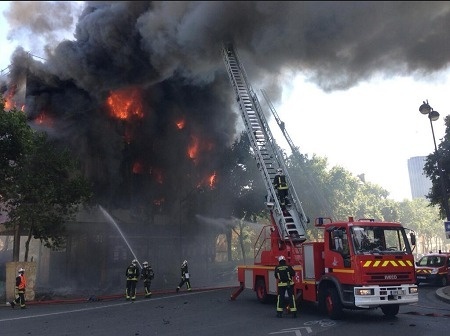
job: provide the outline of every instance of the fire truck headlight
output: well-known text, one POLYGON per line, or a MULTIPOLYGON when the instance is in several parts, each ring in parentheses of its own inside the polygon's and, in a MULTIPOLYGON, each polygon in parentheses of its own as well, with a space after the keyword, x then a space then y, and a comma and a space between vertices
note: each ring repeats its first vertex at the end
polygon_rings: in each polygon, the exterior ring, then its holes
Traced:
POLYGON ((409 293, 412 294, 417 294, 418 292, 418 287, 410 287, 409 289, 409 293))
POLYGON ((356 288, 355 291, 355 295, 364 296, 370 295, 374 295, 374 290, 370 288, 356 288))
POLYGON ((438 273, 438 269, 436 268, 435 268, 431 270, 431 274, 437 274, 438 273))

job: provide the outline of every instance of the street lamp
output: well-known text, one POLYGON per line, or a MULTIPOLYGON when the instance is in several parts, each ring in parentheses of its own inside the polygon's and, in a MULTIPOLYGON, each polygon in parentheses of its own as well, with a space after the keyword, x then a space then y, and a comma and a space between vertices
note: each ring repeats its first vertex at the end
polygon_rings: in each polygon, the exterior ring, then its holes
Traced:
POLYGON ((420 106, 419 110, 422 114, 427 115, 429 119, 432 132, 436 158, 437 160, 437 164, 441 188, 442 204, 445 211, 447 221, 450 221, 450 213, 447 194, 446 185, 442 168, 441 160, 436 143, 434 130, 432 122, 438 120, 440 116, 438 112, 434 110, 429 104, 427 99, 426 103, 424 100, 422 105, 420 106))

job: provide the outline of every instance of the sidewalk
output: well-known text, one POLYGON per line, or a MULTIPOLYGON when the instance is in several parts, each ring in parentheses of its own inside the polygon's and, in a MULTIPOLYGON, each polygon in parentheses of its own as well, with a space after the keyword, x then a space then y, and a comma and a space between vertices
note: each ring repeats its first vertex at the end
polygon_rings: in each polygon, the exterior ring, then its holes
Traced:
POLYGON ((447 287, 442 287, 436 290, 436 296, 441 300, 445 302, 450 303, 450 286, 445 286, 447 287))

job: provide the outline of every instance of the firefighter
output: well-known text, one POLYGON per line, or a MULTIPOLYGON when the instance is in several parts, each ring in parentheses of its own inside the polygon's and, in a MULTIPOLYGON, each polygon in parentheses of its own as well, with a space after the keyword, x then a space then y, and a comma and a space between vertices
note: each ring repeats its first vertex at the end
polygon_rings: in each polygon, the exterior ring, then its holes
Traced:
POLYGON ((294 283, 293 278, 295 275, 295 271, 291 266, 286 264, 285 256, 281 256, 277 259, 279 260, 279 265, 275 267, 274 275, 277 280, 277 287, 278 291, 277 300, 277 304, 276 309, 278 318, 281 318, 283 313, 284 308, 288 305, 293 318, 297 317, 296 316, 297 310, 293 288, 294 283), (289 299, 288 303, 285 302, 285 297, 286 295, 289 299))
POLYGON ((127 301, 131 299, 133 302, 136 298, 136 286, 140 275, 140 271, 138 267, 138 263, 136 259, 135 258, 127 268, 126 271, 126 299, 127 301))
POLYGON ((280 203, 283 208, 286 205, 290 205, 288 198, 288 186, 286 181, 286 177, 283 173, 282 169, 278 168, 276 174, 274 178, 273 183, 274 186, 277 191, 280 203))
POLYGON ((186 284, 187 290, 190 291, 191 291, 190 277, 188 270, 188 263, 185 259, 181 265, 181 281, 176 289, 176 292, 179 292, 180 288, 184 285, 182 284, 186 284))
POLYGON ((14 300, 10 302, 10 307, 14 308, 16 304, 20 304, 20 308, 22 309, 26 309, 25 299, 26 279, 25 274, 24 276, 25 270, 21 267, 18 271, 18 276, 16 277, 15 292, 17 296, 14 300))
POLYGON ((143 265, 143 267, 141 271, 141 280, 142 278, 144 284, 145 296, 146 298, 150 298, 152 294, 151 291, 151 282, 154 278, 154 272, 152 268, 147 261, 144 261, 142 265, 143 265))

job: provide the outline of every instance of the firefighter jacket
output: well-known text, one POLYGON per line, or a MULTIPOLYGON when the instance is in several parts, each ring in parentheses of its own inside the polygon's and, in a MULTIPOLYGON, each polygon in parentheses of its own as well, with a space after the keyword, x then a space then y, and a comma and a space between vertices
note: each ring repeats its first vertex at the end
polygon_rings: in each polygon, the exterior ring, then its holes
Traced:
POLYGON ((187 264, 181 267, 181 276, 184 280, 186 278, 186 274, 188 274, 188 278, 189 276, 188 268, 187 264))
POLYGON ((288 189, 288 185, 287 184, 285 175, 281 175, 277 174, 274 178, 273 184, 275 188, 280 190, 281 189, 288 189))
POLYGON ((293 279, 295 275, 295 271, 294 270, 290 265, 286 265, 286 261, 280 261, 279 265, 275 267, 275 271, 274 274, 276 279, 278 279, 278 287, 284 287, 293 285, 294 283, 293 279))
POLYGON ((153 267, 148 266, 147 267, 143 267, 141 273, 141 279, 143 279, 145 281, 149 281, 154 279, 154 272, 152 268, 153 267))
POLYGON ((126 271, 126 276, 127 280, 132 280, 136 281, 139 279, 140 273, 139 268, 136 266, 132 264, 130 265, 129 265, 126 271))
POLYGON ((24 291, 26 287, 26 279, 24 274, 20 274, 20 275, 16 277, 16 288, 20 291, 24 291))

